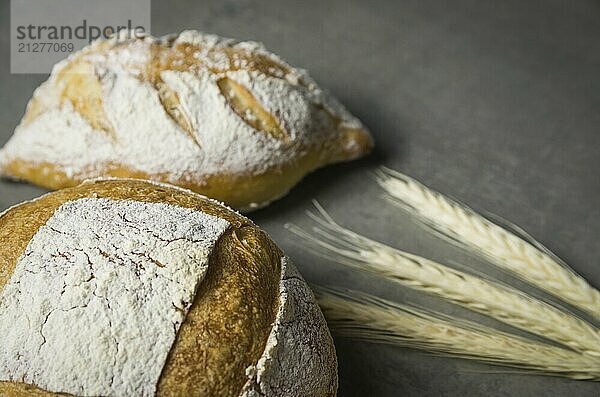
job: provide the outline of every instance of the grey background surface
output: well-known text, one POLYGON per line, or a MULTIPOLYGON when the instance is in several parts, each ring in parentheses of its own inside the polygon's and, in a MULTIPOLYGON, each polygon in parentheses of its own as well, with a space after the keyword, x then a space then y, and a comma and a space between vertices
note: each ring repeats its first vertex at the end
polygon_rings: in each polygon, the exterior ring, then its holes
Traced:
MULTIPOLYGON (((153 1, 152 30, 157 35, 193 28, 228 36, 261 41, 292 64, 309 69, 314 78, 340 98, 373 132, 378 150, 368 159, 323 169, 309 176, 285 198, 252 215, 293 258, 310 283, 347 286, 399 301, 418 302, 462 316, 464 312, 429 298, 412 294, 378 279, 345 269, 318 257, 304 247, 282 226, 289 221, 310 228, 304 213, 316 197, 340 223, 373 238, 434 259, 486 268, 486 264, 436 239, 409 216, 385 202, 369 174, 380 163, 402 171, 481 210, 487 210, 524 227, 596 286, 600 286, 600 55, 600 3, 596 1, 485 1, 467 0, 451 1, 415 0, 369 2, 356 0, 314 1, 153 1)), ((600 385, 548 377, 514 374, 509 370, 445 358, 437 358, 412 350, 336 339, 340 365, 340 396, 540 396, 545 395, 600 396, 600 385)), ((10 137, 34 88, 46 78, 41 75, 10 75, 8 54, 9 2, 1 0, 0 71, 0 145, 10 137)), ((42 190, 23 184, 0 182, 0 209, 41 194, 42 190)))

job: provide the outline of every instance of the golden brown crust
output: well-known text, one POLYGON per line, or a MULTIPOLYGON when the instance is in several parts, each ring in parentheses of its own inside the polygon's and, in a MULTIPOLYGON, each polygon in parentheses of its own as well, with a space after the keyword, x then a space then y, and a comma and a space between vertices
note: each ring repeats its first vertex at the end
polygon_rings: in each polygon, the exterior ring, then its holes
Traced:
POLYGON ((279 284, 281 252, 259 228, 248 226, 230 232, 221 238, 212 256, 208 272, 197 294, 195 303, 180 330, 158 386, 158 396, 237 396, 247 380, 245 369, 258 361, 262 354, 276 314, 279 284))
MULTIPOLYGON (((201 68, 208 68, 211 72, 216 74, 241 70, 257 71, 263 74, 279 78, 291 72, 289 67, 269 56, 238 47, 209 47, 193 43, 181 42, 176 43, 171 42, 153 43, 151 47, 151 61, 143 72, 146 78, 151 81, 157 81, 160 77, 160 73, 164 70, 168 70, 192 72, 197 71, 201 68), (224 56, 229 61, 220 65, 212 64, 207 64, 197 55, 199 51, 206 54, 209 59, 224 56)), ((111 49, 106 46, 102 49, 111 49)))
MULTIPOLYGON (((0 292, 9 279, 19 258, 37 231, 64 202, 88 197, 165 203, 198 210, 227 220, 232 226, 219 240, 211 254, 208 272, 197 293, 195 301, 179 331, 158 385, 158 395, 172 396, 183 395, 201 395, 222 396, 237 395, 246 380, 245 369, 259 359, 264 349, 278 306, 281 252, 269 238, 246 218, 208 199, 180 189, 139 181, 108 180, 87 182, 79 186, 55 192, 13 208, 0 217, 0 292)), ((58 395, 13 382, 0 382, 0 396, 19 397, 26 395, 51 396, 58 395)))
POLYGON ((69 396, 68 394, 56 393, 49 392, 38 388, 34 386, 23 383, 11 382, 0 382, 0 397, 50 397, 69 396))

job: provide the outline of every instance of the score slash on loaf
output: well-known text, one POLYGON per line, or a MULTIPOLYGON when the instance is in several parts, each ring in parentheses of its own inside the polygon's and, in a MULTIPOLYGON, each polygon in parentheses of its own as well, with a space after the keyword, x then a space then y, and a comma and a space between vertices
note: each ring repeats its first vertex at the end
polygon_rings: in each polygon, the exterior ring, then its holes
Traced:
POLYGON ((6 176, 28 181, 52 189, 74 186, 87 179, 105 177, 123 177, 147 179, 174 184, 222 201, 243 211, 259 208, 284 195, 307 173, 328 164, 358 158, 368 153, 374 144, 369 132, 333 97, 318 87, 306 72, 292 67, 257 43, 235 41, 193 31, 185 31, 177 36, 129 38, 122 34, 111 39, 97 41, 55 66, 49 79, 36 90, 14 135, 0 153, 0 172, 6 176))
POLYGON ((267 235, 246 218, 212 200, 186 190, 153 182, 130 180, 90 181, 78 186, 54 192, 12 208, 0 215, 0 395, 6 397, 74 395, 137 396, 335 396, 337 388, 337 362, 333 343, 320 309, 300 274, 267 235))

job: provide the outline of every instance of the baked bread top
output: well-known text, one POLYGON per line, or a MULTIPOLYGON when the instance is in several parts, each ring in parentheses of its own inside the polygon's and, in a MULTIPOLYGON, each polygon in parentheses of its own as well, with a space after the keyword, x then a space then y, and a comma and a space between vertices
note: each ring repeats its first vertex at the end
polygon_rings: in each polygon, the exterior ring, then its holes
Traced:
POLYGON ((307 173, 321 166, 362 156, 370 151, 373 144, 369 132, 333 97, 318 87, 305 71, 294 68, 256 42, 240 42, 194 31, 185 31, 177 36, 133 38, 124 33, 111 39, 97 41, 56 65, 49 79, 37 89, 15 134, 0 154, 0 170, 6 175, 27 180, 52 189, 76 185, 84 179, 109 176, 142 178, 172 183, 223 201, 237 208, 246 210, 260 207, 283 195, 307 173))
POLYGON ((214 201, 185 190, 149 182, 129 180, 90 181, 79 186, 58 191, 10 209, 0 216, 0 395, 10 396, 70 394, 77 395, 173 395, 224 396, 335 395, 337 384, 335 349, 321 313, 302 277, 267 235, 246 218, 214 201))

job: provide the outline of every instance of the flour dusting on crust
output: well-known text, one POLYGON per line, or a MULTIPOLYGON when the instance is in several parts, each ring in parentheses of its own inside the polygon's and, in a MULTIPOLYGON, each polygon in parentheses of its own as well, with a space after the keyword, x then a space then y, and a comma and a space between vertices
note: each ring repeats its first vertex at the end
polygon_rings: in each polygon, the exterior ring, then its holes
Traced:
POLYGON ((32 239, 0 297, 0 380, 30 383, 46 390, 81 395, 154 395, 161 372, 177 333, 193 301, 197 287, 204 277, 208 264, 208 257, 215 243, 229 225, 227 221, 201 212, 165 204, 103 199, 81 199, 63 204, 32 239))
POLYGON ((285 256, 282 260, 282 277, 280 287, 280 304, 275 323, 270 333, 264 353, 257 363, 247 369, 248 380, 239 397, 313 396, 335 396, 337 389, 337 363, 334 345, 322 313, 309 287, 289 259, 285 256))
MULTIPOLYGON (((105 175, 105 170, 116 165, 163 178, 174 183, 184 181, 200 183, 208 176, 219 174, 257 175, 268 168, 282 166, 328 142, 335 142, 343 128, 363 129, 362 124, 330 95, 318 87, 303 70, 295 69, 254 42, 239 42, 193 31, 186 31, 176 37, 133 39, 116 37, 108 41, 99 41, 55 66, 51 77, 34 93, 34 100, 43 111, 31 120, 24 120, 0 154, 0 168, 15 160, 23 160, 35 164, 41 162, 53 164, 70 178, 83 179, 105 175), (100 83, 99 103, 92 106, 104 114, 111 128, 109 132, 97 129, 81 113, 75 104, 61 97, 66 83, 58 77, 74 62, 82 62, 89 66, 88 72, 100 83), (276 119, 287 134, 288 139, 279 139, 255 128, 236 113, 216 83, 226 77, 248 90, 261 106, 276 119), (161 102, 160 89, 148 74, 148 65, 154 60, 152 51, 158 46, 173 47, 182 44, 197 46, 191 57, 197 61, 186 68, 176 63, 158 72, 161 86, 177 98, 177 109, 169 109, 161 102), (252 65, 255 58, 260 56, 270 67, 252 65), (183 126, 173 118, 173 113, 183 118, 189 126, 183 126)), ((345 154, 348 159, 364 154, 361 148, 349 141, 345 154)), ((338 150, 338 145, 333 144, 331 150, 338 150)))

